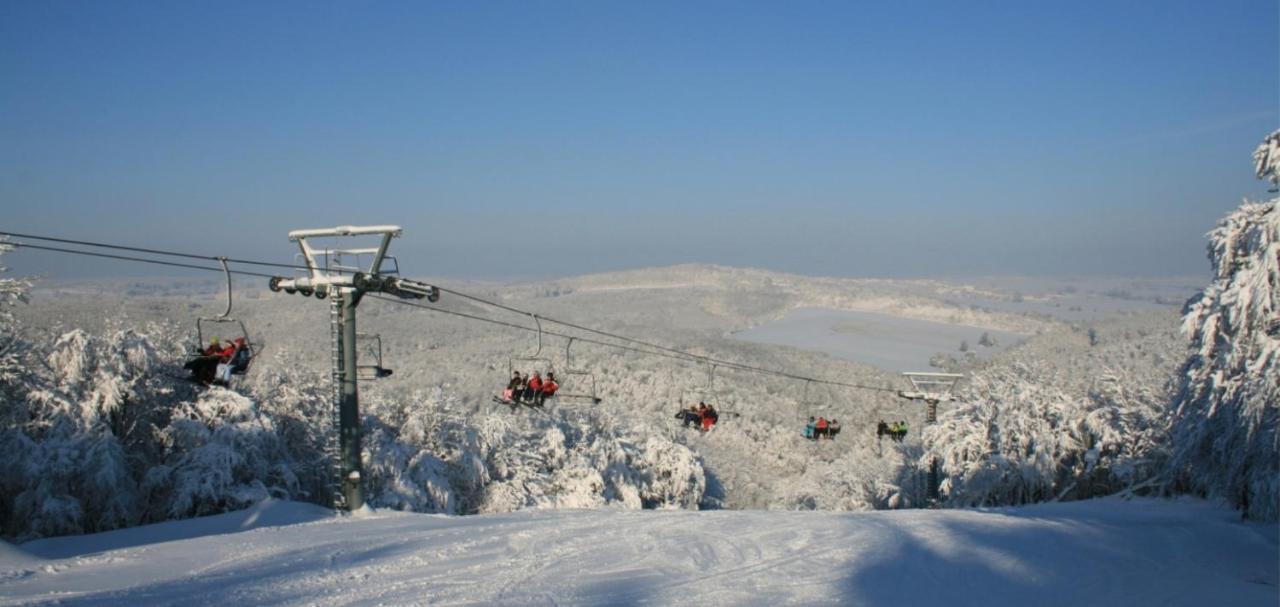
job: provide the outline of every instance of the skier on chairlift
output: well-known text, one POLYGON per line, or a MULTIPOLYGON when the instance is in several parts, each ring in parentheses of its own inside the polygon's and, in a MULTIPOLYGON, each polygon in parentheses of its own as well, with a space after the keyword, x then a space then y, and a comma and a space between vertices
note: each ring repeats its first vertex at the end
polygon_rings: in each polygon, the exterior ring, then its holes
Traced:
POLYGON ((559 387, 555 379, 554 372, 548 372, 546 380, 542 382, 539 390, 535 396, 535 400, 536 406, 540 407, 544 406, 546 399, 552 398, 559 387))
POLYGON ((514 373, 503 393, 503 400, 515 402, 519 399, 524 389, 524 379, 517 369, 514 373))
POLYGON ((527 382, 523 397, 524 402, 534 402, 542 388, 543 382, 538 371, 533 371, 531 376, 527 382))
POLYGON ((244 338, 237 338, 219 353, 218 360, 215 369, 214 382, 225 386, 231 384, 231 377, 237 368, 237 362, 248 358, 244 338))
POLYGON ((185 364, 183 368, 192 371, 192 378, 204 384, 211 384, 217 377, 217 371, 218 365, 235 353, 234 346, 229 345, 224 347, 217 336, 211 338, 209 346, 199 351, 196 356, 185 364))
POLYGON ((242 374, 246 372, 253 355, 245 337, 238 337, 233 341, 235 348, 234 353, 229 362, 232 374, 242 374))
POLYGON ((683 427, 687 428, 692 425, 696 428, 700 427, 701 423, 701 415, 697 407, 692 405, 687 409, 682 409, 674 416, 683 421, 683 427))
POLYGON ((709 431, 713 425, 718 422, 718 414, 715 410, 714 405, 708 404, 702 412, 701 417, 702 428, 703 432, 709 431))

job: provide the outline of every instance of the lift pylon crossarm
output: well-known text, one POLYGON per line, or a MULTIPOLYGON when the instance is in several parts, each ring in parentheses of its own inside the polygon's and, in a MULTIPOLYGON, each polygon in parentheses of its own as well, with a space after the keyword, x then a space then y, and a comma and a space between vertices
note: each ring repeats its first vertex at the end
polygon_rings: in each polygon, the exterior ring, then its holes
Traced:
POLYGON ((313 237, 370 235, 375 234, 387 234, 394 237, 399 237, 403 231, 401 227, 394 225, 382 225, 380 226, 340 226, 333 228, 311 229, 303 229, 290 231, 287 236, 291 242, 313 237))
POLYGON ((948 401, 953 399, 952 392, 956 384, 966 376, 961 374, 928 372, 907 372, 902 374, 909 380, 914 390, 908 391, 899 391, 899 396, 910 399, 948 401))
POLYGON ((294 230, 289 233, 289 240, 298 243, 307 272, 306 276, 293 278, 275 277, 269 281, 270 290, 313 295, 322 298, 343 288, 354 288, 361 291, 374 291, 387 292, 405 298, 430 298, 433 291, 439 296, 435 287, 408 280, 403 288, 396 285, 401 279, 383 279, 379 274, 392 238, 399 237, 402 233, 400 226, 386 225, 381 226, 340 226, 335 228, 294 230), (343 237, 352 236, 381 236, 377 247, 349 248, 314 248, 309 239, 343 237), (335 270, 333 262, 344 255, 361 255, 370 254, 374 257, 367 268, 355 268, 343 265, 335 270))

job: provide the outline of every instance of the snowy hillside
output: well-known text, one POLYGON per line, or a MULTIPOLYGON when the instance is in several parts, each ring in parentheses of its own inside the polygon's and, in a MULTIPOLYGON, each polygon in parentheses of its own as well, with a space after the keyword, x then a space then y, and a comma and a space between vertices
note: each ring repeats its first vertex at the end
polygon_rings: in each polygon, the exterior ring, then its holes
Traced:
POLYGON ((311 505, 269 501, 242 512, 81 537, 43 540, 0 550, 0 604, 292 605, 409 604, 566 605, 980 605, 984 607, 1035 605, 1271 606, 1277 602, 1278 545, 1275 527, 1240 522, 1234 512, 1199 501, 1104 500, 989 511, 909 511, 872 513, 630 512, 607 509, 450 517, 391 512, 339 518, 311 505))

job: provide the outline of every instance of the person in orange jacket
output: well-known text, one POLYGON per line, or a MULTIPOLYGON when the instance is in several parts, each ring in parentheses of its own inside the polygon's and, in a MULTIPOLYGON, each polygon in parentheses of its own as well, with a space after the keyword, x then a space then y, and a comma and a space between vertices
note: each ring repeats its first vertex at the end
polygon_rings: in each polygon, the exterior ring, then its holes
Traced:
POLYGON ((815 437, 818 438, 826 437, 828 434, 828 421, 823 417, 819 417, 815 426, 815 437))
POLYGON ((553 372, 548 372, 546 380, 542 382, 540 390, 536 396, 536 403, 540 408, 548 398, 552 398, 559 387, 553 372))

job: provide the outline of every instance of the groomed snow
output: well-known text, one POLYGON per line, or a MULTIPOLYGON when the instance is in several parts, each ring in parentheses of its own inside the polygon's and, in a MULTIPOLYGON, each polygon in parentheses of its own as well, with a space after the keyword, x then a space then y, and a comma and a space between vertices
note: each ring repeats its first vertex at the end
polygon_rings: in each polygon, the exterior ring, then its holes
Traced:
POLYGON ((735 511, 536 511, 457 517, 382 511, 340 519, 313 505, 271 500, 246 511, 91 535, 46 539, 0 550, 0 604, 162 604, 203 605, 298 604, 724 605, 833 604, 862 605, 1275 605, 1277 601, 1278 539, 1276 526, 1239 522, 1237 513, 1206 502, 1109 499, 1009 509, 842 513, 735 511))

